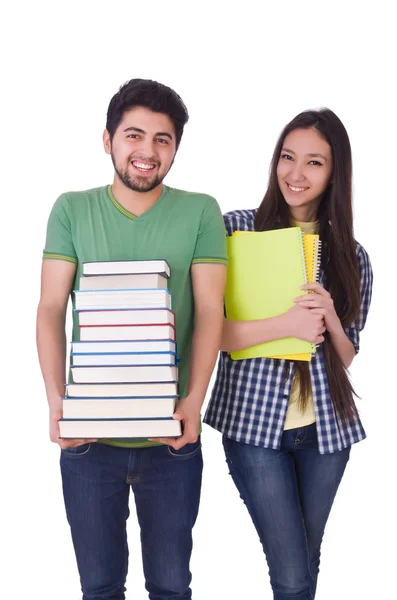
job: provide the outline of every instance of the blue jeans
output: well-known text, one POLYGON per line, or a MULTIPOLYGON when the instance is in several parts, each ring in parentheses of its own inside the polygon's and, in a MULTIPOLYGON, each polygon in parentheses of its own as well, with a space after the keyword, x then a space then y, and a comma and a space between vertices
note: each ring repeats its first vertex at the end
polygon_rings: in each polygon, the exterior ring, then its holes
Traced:
POLYGON ((198 513, 203 465, 200 440, 193 444, 188 444, 177 452, 167 446, 129 449, 109 446, 99 443, 88 444, 61 452, 61 468, 64 498, 67 516, 71 529, 84 600, 124 600, 125 584, 128 567, 128 552, 126 522, 129 515, 129 495, 131 487, 134 494, 138 519, 140 527, 144 575, 150 600, 191 600, 189 563, 192 549, 192 530, 198 513))
POLYGON ((314 423, 308 426, 283 432, 280 450, 262 448, 234 441, 224 436, 223 442, 230 473, 249 512, 258 534, 267 560, 274 600, 314 600, 320 560, 320 548, 326 523, 340 482, 349 458, 350 448, 333 454, 321 455, 318 450, 316 427, 314 423))

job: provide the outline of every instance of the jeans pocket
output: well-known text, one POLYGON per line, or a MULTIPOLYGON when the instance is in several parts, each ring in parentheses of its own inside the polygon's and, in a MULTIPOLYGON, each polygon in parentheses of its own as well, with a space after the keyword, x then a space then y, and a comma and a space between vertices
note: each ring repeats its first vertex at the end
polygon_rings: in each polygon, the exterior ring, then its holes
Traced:
POLYGON ((187 444, 180 449, 176 450, 170 446, 167 446, 169 455, 170 455, 175 459, 183 460, 192 458, 201 451, 201 442, 199 437, 196 442, 187 444))
POLYGON ((77 458, 82 457, 88 454, 91 448, 91 443, 87 443, 76 447, 69 447, 65 449, 61 449, 62 456, 66 456, 72 458, 77 458))

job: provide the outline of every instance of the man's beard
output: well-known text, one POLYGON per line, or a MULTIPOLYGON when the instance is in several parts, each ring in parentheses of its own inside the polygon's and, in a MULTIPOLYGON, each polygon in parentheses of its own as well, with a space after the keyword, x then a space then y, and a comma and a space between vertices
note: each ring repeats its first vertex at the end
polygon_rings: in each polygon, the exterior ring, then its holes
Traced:
POLYGON ((117 167, 112 152, 111 156, 114 168, 118 176, 121 181, 125 186, 133 191, 138 192, 148 192, 154 189, 161 184, 166 174, 166 172, 162 177, 159 173, 154 179, 150 179, 146 176, 141 177, 137 175, 132 178, 127 168, 122 171, 117 167))

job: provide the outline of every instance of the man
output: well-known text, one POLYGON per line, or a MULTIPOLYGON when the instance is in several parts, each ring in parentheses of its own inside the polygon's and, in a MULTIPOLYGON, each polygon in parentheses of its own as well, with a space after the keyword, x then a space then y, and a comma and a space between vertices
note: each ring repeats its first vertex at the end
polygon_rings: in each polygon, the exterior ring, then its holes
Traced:
MULTIPOLYGON (((65 504, 79 570, 84 600, 124 599, 128 560, 126 529, 129 491, 133 489, 141 533, 143 564, 150 600, 186 600, 191 598, 189 564, 192 546, 192 530, 198 512, 202 466, 200 438, 200 411, 218 352, 223 318, 223 297, 227 261, 223 220, 217 202, 209 196, 172 189, 162 183, 174 160, 188 117, 185 105, 173 90, 154 81, 135 79, 122 86, 110 102, 103 140, 105 151, 111 156, 115 170, 113 185, 81 192, 62 194, 56 202, 49 218, 42 271, 42 290, 38 312, 37 335, 39 356, 49 404, 51 440, 61 446, 61 469, 65 504), (183 436, 174 439, 148 440, 58 440, 65 380, 65 314, 71 289, 78 289, 83 262, 89 261, 167 259, 171 267, 170 290, 176 315, 177 340, 180 362, 179 402, 174 417, 183 421, 183 436)), ((73 340, 79 340, 77 318, 74 312, 73 340)))

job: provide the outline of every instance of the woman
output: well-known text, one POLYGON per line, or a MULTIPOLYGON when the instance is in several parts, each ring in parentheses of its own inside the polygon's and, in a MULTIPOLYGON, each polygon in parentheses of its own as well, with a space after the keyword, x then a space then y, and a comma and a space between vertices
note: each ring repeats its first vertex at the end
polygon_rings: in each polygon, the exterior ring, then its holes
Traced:
POLYGON ((315 597, 322 537, 335 496, 349 458, 351 445, 366 437, 354 401, 354 392, 346 372, 359 348, 359 333, 364 327, 371 299, 372 271, 367 252, 353 238, 351 148, 346 130, 337 116, 329 109, 302 112, 286 126, 277 143, 272 160, 268 190, 258 210, 238 210, 226 214, 224 218, 228 236, 235 230, 261 231, 300 225, 304 233, 319 233, 322 244, 322 261, 319 283, 304 286, 292 309, 280 316, 258 321, 225 321, 218 372, 205 422, 223 433, 223 443, 230 472, 258 532, 268 563, 271 583, 275 600, 309 600, 315 597), (260 358, 233 361, 227 353, 286 336, 293 336, 319 345, 310 363, 260 358))

